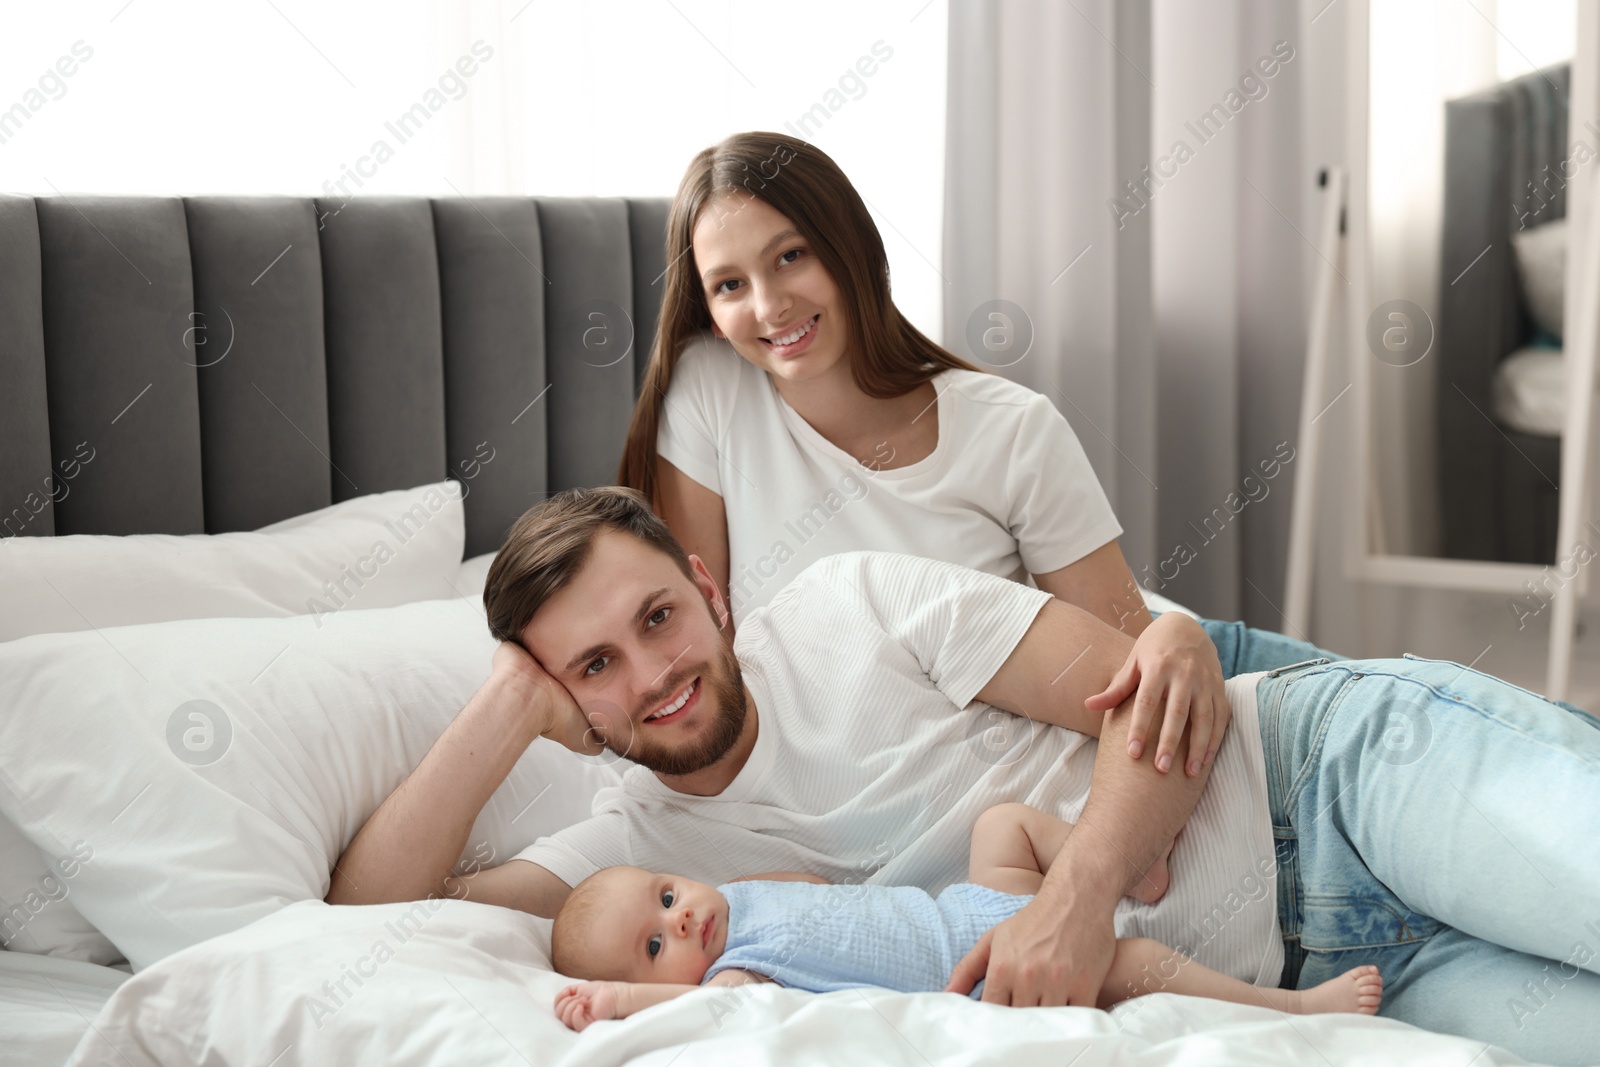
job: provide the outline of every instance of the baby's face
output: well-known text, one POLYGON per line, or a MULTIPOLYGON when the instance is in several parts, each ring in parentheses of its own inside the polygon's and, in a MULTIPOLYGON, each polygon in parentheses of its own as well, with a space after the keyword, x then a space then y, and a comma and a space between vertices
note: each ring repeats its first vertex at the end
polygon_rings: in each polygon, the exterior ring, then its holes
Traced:
POLYGON ((605 917, 592 932, 593 952, 606 971, 622 975, 622 980, 636 982, 699 984, 709 966, 725 951, 729 903, 714 887, 686 878, 628 867, 615 869, 605 883, 596 913, 605 917))

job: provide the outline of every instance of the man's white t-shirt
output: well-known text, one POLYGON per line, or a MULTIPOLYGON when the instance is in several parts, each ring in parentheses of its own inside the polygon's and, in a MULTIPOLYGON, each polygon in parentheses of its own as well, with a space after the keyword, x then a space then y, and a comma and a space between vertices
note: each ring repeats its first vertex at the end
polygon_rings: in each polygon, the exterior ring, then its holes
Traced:
POLYGON ((831 554, 860 550, 898 551, 956 563, 1020 582, 1066 566, 1122 535, 1120 526, 1074 432, 1047 397, 997 375, 949 368, 931 380, 936 392, 937 444, 932 454, 913 464, 874 470, 893 459, 887 444, 864 464, 823 437, 782 398, 767 373, 740 357, 728 343, 706 332, 683 351, 664 401, 657 444, 658 453, 688 477, 723 497, 729 536, 729 597, 736 627, 813 562, 831 554))
MULTIPOLYGON (((967 878, 970 834, 978 815, 995 804, 1017 800, 1074 822, 1086 803, 1097 745, 1088 735, 1010 715, 973 699, 1007 659, 1050 596, 1040 590, 952 564, 902 554, 859 552, 832 556, 810 567, 738 629, 734 649, 758 715, 757 739, 746 764, 722 794, 704 797, 675 792, 642 766, 629 767, 620 784, 597 793, 591 818, 538 841, 514 858, 539 863, 571 886, 603 867, 625 863, 718 885, 745 875, 805 870, 841 884, 917 885, 932 893, 967 878)), ((1245 982, 1276 986, 1284 955, 1276 912, 1276 868, 1259 731, 1252 699, 1238 700, 1208 784, 1171 857, 1172 888, 1155 906, 1123 898, 1115 914, 1118 936, 1151 936, 1245 982)))

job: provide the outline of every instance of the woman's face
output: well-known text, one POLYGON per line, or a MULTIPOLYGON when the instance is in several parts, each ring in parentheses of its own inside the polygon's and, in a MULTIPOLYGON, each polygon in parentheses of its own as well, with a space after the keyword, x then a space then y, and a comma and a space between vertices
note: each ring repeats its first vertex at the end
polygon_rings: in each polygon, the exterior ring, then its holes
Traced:
POLYGON ((742 357, 776 377, 793 382, 810 381, 845 368, 846 318, 834 279, 790 220, 765 202, 746 193, 729 193, 708 202, 694 228, 691 248, 717 336, 726 338, 742 357))

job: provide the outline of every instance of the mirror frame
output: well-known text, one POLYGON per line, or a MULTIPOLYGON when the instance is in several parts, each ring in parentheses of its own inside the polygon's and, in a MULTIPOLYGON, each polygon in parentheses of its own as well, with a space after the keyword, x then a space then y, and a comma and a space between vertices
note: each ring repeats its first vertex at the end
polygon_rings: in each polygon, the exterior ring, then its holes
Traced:
MULTIPOLYGON (((1370 354, 1365 343, 1366 320, 1373 306, 1369 265, 1370 0, 1350 0, 1346 7, 1345 162, 1349 174, 1347 243, 1350 277, 1345 310, 1346 342, 1356 405, 1353 425, 1356 436, 1344 536, 1346 576, 1371 583, 1525 595, 1524 583, 1541 581, 1563 559, 1562 544, 1575 546, 1587 520, 1597 347, 1600 342, 1600 212, 1595 209, 1600 186, 1600 159, 1585 168, 1591 173, 1570 183, 1567 194, 1571 233, 1584 235, 1582 242, 1569 245, 1564 336, 1574 339, 1566 351, 1569 402, 1562 444, 1562 479, 1555 564, 1539 565, 1372 553, 1369 509, 1373 470, 1370 354)), ((1600 65, 1600 12, 1596 5, 1579 3, 1569 109, 1569 131, 1600 120, 1600 87, 1595 76, 1600 65)), ((1578 604, 1589 583, 1589 570, 1584 569, 1555 593, 1546 695, 1563 699, 1569 675, 1578 604)))

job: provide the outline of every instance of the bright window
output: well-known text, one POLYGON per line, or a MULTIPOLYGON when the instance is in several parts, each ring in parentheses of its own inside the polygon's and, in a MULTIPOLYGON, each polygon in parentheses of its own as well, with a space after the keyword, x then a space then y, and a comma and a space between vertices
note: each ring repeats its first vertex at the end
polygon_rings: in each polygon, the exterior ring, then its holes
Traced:
POLYGON ((0 53, 0 192, 36 194, 325 194, 329 189, 365 194, 670 196, 694 152, 739 129, 798 132, 835 157, 871 207, 888 248, 897 303, 924 331, 939 336, 947 0, 862 4, 855 0, 738 4, 728 0, 495 0, 473 3, 332 3, 307 0, 105 0, 85 5, 9 4, 0 53))

